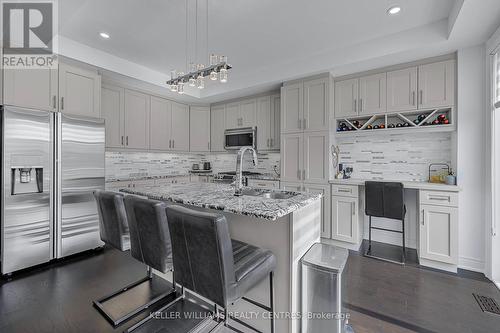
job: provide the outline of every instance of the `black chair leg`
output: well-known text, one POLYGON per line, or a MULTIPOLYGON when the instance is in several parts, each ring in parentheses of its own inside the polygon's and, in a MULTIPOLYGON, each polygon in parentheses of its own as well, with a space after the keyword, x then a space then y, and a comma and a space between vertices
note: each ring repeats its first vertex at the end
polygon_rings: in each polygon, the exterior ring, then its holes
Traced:
POLYGON ((372 238, 372 218, 373 217, 369 216, 369 244, 368 251, 366 252, 370 253, 371 252, 372 238))
POLYGON ((271 329, 271 333, 275 333, 275 319, 274 310, 275 304, 274 285, 274 272, 270 272, 269 276, 270 284, 270 314, 271 316, 270 321, 271 329))
POLYGON ((402 252, 403 250, 402 257, 402 262, 405 263, 406 258, 406 254, 405 237, 405 221, 403 218, 402 223, 402 248, 403 246, 402 252))

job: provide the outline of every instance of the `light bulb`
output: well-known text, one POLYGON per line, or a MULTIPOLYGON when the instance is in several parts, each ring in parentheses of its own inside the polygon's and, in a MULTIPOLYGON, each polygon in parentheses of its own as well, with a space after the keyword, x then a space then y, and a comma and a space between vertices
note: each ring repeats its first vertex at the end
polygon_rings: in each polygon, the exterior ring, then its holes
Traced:
POLYGON ((183 93, 184 95, 184 83, 179 83, 178 88, 178 93, 182 95, 183 93))
POLYGON ((210 74, 210 80, 214 81, 218 79, 218 73, 214 70, 216 69, 213 69, 210 74))
POLYGON ((193 76, 191 77, 190 77, 189 81, 188 85, 189 83, 189 86, 194 87, 196 86, 196 80, 193 76))
POLYGON ((197 85, 198 89, 204 89, 205 83, 204 84, 204 79, 203 75, 200 74, 197 79, 197 85))
POLYGON ((209 59, 211 67, 212 65, 216 65, 217 63, 218 58, 217 55, 213 54, 211 54, 209 59))
POLYGON ((172 80, 176 78, 177 77, 176 72, 176 70, 171 70, 170 75, 172 80))
POLYGON ((177 92, 178 90, 178 85, 176 84, 172 84, 170 87, 171 92, 177 92))
POLYGON ((219 58, 219 62, 225 64, 227 63, 227 56, 221 55, 219 58))
POLYGON ((226 83, 228 79, 228 70, 225 68, 221 68, 220 71, 219 76, 221 84, 222 83, 226 83))

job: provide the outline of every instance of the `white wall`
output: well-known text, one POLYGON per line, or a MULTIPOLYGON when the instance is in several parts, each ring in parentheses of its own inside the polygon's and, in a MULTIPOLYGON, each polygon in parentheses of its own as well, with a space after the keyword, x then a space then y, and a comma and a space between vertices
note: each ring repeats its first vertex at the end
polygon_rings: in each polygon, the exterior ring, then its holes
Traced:
POLYGON ((485 264, 485 250, 486 208, 486 182, 485 171, 487 170, 486 161, 487 130, 488 122, 485 110, 486 91, 485 76, 486 61, 485 44, 480 45, 458 51, 457 58, 458 102, 457 161, 457 181, 462 190, 459 195, 459 267, 466 269, 484 272, 485 264))

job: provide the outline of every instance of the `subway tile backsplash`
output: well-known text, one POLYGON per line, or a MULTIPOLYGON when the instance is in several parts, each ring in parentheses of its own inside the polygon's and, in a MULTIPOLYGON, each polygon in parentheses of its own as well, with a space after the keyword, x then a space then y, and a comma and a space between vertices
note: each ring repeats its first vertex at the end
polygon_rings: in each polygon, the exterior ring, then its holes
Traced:
MULTIPOLYGON (((106 181, 112 181, 120 179, 129 179, 154 176, 179 175, 187 174, 194 163, 199 163, 201 169, 203 162, 211 162, 212 168, 214 172, 227 171, 233 171, 236 167, 236 153, 205 154, 201 153, 171 153, 149 152, 115 152, 108 151, 106 154, 106 181)), ((258 166, 254 166, 251 160, 250 154, 245 155, 244 162, 244 170, 254 171, 264 173, 273 173, 275 164, 279 173, 280 153, 263 153, 258 155, 259 161, 258 166)))
POLYGON ((451 133, 415 133, 400 135, 382 135, 362 137, 337 137, 337 143, 340 149, 340 162, 345 166, 351 166, 354 170, 351 178, 374 180, 424 181, 428 180, 428 168, 430 163, 446 163, 452 167, 452 138, 451 133))

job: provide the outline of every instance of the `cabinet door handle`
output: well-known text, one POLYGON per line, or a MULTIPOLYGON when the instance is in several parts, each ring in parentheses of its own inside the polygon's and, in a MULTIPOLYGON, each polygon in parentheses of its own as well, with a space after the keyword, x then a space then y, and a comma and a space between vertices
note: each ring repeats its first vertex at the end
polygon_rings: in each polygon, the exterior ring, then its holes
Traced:
POLYGON ((126 146, 130 145, 129 144, 129 138, 127 134, 126 139, 126 146))
POLYGON ((300 119, 298 119, 298 129, 301 129, 302 127, 302 120, 300 119))
POLYGON ((172 148, 175 148, 175 139, 173 139, 172 142, 172 148))
POLYGON ((61 110, 64 110, 64 97, 61 97, 61 110))
POLYGON ((357 101, 358 100, 354 99, 354 112, 357 112, 357 101))
POLYGON ((424 227, 425 223, 425 211, 426 210, 422 209, 422 224, 424 227))
POLYGON ((171 148, 171 140, 169 140, 169 148, 171 148))
POLYGON ((56 107, 57 99, 56 95, 54 95, 52 100, 53 108, 56 109, 57 105, 56 107))
POLYGON ((121 136, 121 144, 123 147, 124 143, 124 136, 121 136))
POLYGON ((307 118, 304 118, 303 121, 303 129, 306 129, 307 127, 307 118))
POLYGON ((412 105, 415 106, 415 91, 413 91, 412 94, 412 105))
POLYGON ((270 146, 273 147, 273 142, 274 144, 273 139, 274 138, 271 138, 270 141, 270 146))
POLYGON ((364 99, 360 99, 359 102, 359 112, 362 112, 363 108, 362 106, 363 100, 364 99))
POLYGON ((351 193, 351 190, 350 189, 346 189, 340 188, 336 191, 344 193, 351 193))
POLYGON ((423 90, 420 90, 420 104, 419 102, 420 105, 423 104, 423 90))
POLYGON ((448 196, 441 196, 435 195, 433 196, 429 196, 428 199, 431 200, 446 201, 450 201, 450 197, 448 196))
POLYGON ((355 203, 353 202, 351 206, 352 208, 351 207, 352 211, 352 215, 355 216, 355 203))
POLYGON ((208 146, 207 144, 208 147, 209 152, 210 150, 210 142, 208 142, 208 146))
POLYGON ((270 140, 268 137, 267 142, 267 147, 271 146, 270 145, 270 140))
POLYGON ((301 180, 301 170, 299 170, 301 169, 297 170, 297 179, 300 180, 301 180))
POLYGON ((302 170, 302 180, 305 180, 305 174, 306 174, 305 170, 306 169, 302 170))

